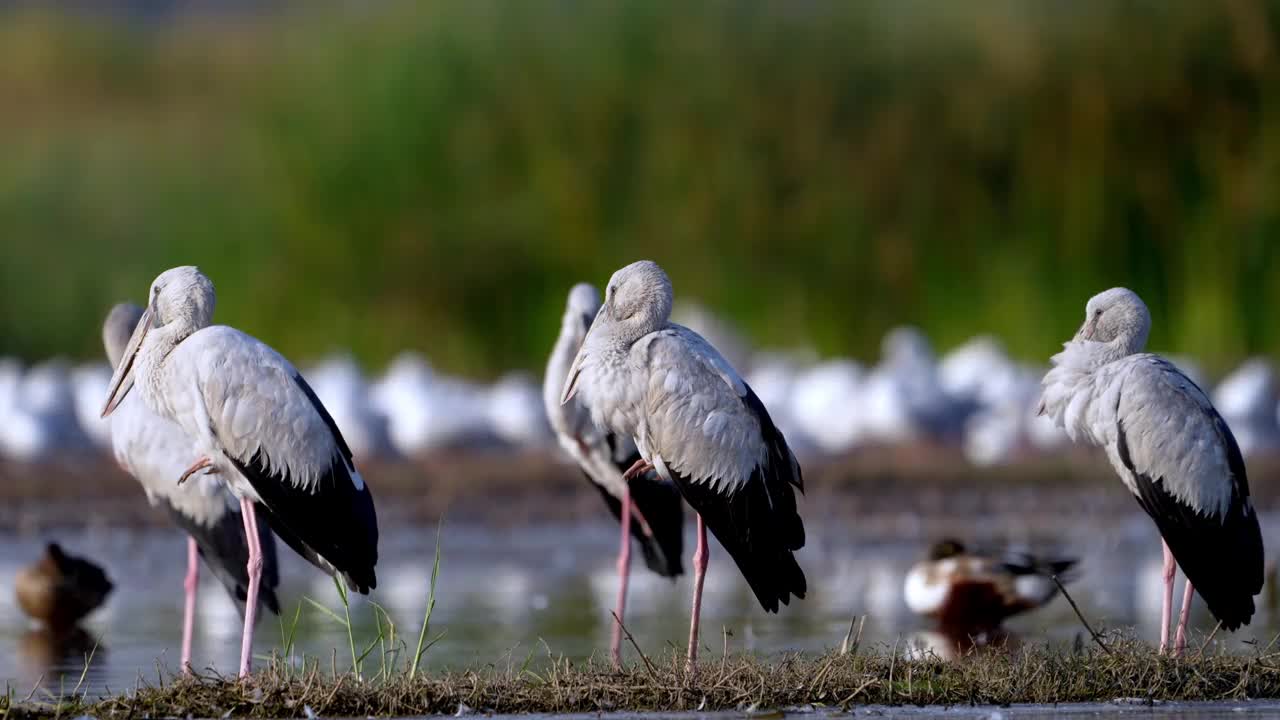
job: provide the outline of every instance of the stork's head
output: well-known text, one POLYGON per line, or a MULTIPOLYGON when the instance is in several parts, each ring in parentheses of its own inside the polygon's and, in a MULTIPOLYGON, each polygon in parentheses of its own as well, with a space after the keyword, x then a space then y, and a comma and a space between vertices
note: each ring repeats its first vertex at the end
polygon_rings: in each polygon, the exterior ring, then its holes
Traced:
POLYGON ((150 309, 154 316, 154 324, 157 328, 176 323, 189 328, 182 337, 210 324, 215 304, 215 294, 212 282, 195 266, 180 266, 161 273, 153 282, 150 289, 150 309))
POLYGON ((636 339, 659 328, 669 320, 673 299, 672 286, 666 273, 654 262, 645 260, 636 262, 622 268, 613 274, 607 287, 601 313, 609 323, 626 328, 622 333, 629 339, 636 339))
POLYGON ((588 283, 577 283, 570 291, 563 320, 564 327, 576 330, 579 338, 584 337, 600 308, 600 297, 596 288, 588 283))
POLYGON ((132 387, 134 362, 149 332, 154 329, 162 333, 167 346, 171 348, 196 331, 210 324, 215 304, 215 294, 211 281, 194 266, 180 266, 161 273, 151 284, 147 307, 142 313, 117 364, 108 392, 108 397, 101 416, 106 417, 117 407, 132 387))
POLYGON ((1148 308, 1135 292, 1118 286, 1093 296, 1086 305, 1086 319, 1075 339, 1116 345, 1123 355, 1139 352, 1145 347, 1150 328, 1151 320, 1148 308))
POLYGON ((591 351, 592 340, 626 346, 665 325, 670 317, 673 299, 672 286, 666 273, 654 262, 645 260, 635 262, 616 271, 609 281, 603 302, 570 370, 561 399, 562 405, 576 394, 578 377, 586 355, 591 351))

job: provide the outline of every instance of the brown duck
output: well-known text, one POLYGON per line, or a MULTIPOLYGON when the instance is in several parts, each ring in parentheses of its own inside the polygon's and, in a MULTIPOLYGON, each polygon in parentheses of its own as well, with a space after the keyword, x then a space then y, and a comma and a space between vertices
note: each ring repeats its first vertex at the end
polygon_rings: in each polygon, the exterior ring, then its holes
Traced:
POLYGON ((53 629, 72 628, 79 620, 102 604, 114 587, 104 571, 93 562, 67 554, 55 543, 50 543, 42 557, 35 563, 19 571, 16 578, 15 587, 18 604, 26 614, 53 629))
POLYGON ((1059 593, 1053 576, 1065 578, 1077 561, 1066 558, 1042 559, 1023 553, 989 554, 967 550, 958 540, 943 540, 931 549, 928 559, 917 564, 909 572, 904 583, 904 594, 908 606, 916 613, 934 618, 943 633, 961 637, 997 634, 1003 621, 1009 617, 1045 605, 1059 593))

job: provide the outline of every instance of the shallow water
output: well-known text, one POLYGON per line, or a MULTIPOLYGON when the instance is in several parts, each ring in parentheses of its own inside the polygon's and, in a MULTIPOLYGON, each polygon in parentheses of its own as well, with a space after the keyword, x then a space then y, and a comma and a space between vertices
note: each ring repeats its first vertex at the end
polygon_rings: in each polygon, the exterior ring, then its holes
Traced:
MULTIPOLYGON (((445 530, 432 633, 446 633, 424 658, 428 668, 539 663, 549 652, 580 659, 607 650, 614 581, 615 526, 602 522, 503 528, 481 525, 448 525, 445 530)), ((90 617, 80 647, 54 647, 22 617, 10 592, 0 592, 0 678, 22 696, 40 681, 47 692, 67 691, 80 679, 87 651, 97 642, 83 688, 92 693, 121 690, 177 668, 186 542, 177 532, 106 527, 57 535, 68 550, 101 561, 117 586, 106 606, 90 617)), ((808 598, 771 616, 761 611, 730 561, 714 543, 705 591, 703 645, 718 655, 727 629, 731 650, 766 654, 786 650, 818 651, 839 645, 854 615, 867 614, 863 644, 906 647, 928 623, 911 615, 900 598, 903 576, 931 539, 928 523, 872 537, 856 528, 821 520, 809 522, 809 541, 800 558, 811 584, 808 598)), ((983 533, 997 526, 1006 537, 1082 558, 1078 574, 1069 587, 1091 621, 1105 627, 1132 625, 1153 641, 1158 633, 1160 551, 1150 520, 1136 512, 1105 524, 1058 530, 1051 544, 1038 535, 1037 521, 1021 518, 973 524, 983 533)), ((388 609, 402 638, 414 642, 425 609, 436 529, 399 527, 384 530, 374 601, 388 609)), ((298 610, 297 651, 319 657, 344 669, 351 664, 346 631, 331 617, 303 601, 304 596, 342 613, 332 581, 282 548, 282 599, 289 621, 298 610)), ((673 583, 654 576, 636 563, 626 623, 646 653, 657 654, 686 643, 690 587, 687 577, 673 583)), ((233 674, 240 640, 240 619, 224 592, 206 573, 202 578, 194 652, 195 664, 233 674)), ((1009 628, 1027 640, 1077 641, 1083 632, 1068 605, 1061 600, 1010 623, 1009 628)), ((0 577, 7 578, 40 553, 44 537, 3 537, 0 577)), ((1268 587, 1252 627, 1217 639, 1231 648, 1258 637, 1265 643, 1276 633, 1278 613, 1267 605, 1268 587)), ((350 607, 358 645, 376 636, 374 609, 360 597, 350 607)), ((281 621, 267 614, 259 625, 254 652, 264 655, 282 646, 281 621)), ((1196 625, 1207 630, 1213 624, 1197 602, 1196 625)))

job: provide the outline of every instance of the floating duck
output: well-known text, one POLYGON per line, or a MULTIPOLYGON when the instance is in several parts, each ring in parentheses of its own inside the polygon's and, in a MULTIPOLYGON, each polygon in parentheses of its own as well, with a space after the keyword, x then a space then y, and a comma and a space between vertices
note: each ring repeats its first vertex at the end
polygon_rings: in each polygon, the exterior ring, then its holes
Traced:
POLYGON ((967 551, 960 542, 948 539, 934 545, 927 559, 915 565, 908 573, 904 583, 905 600, 912 611, 936 619, 940 632, 950 637, 970 637, 977 641, 1002 635, 999 627, 1006 618, 1047 604, 1059 592, 1052 576, 1062 576, 1077 563, 1075 559, 1042 560, 1025 553, 1009 553, 999 557, 967 551))
POLYGON ((101 567, 90 561, 65 553, 57 543, 50 543, 40 560, 18 572, 15 583, 16 596, 19 605, 27 615, 53 629, 71 628, 86 615, 101 605, 112 590, 113 585, 101 567))

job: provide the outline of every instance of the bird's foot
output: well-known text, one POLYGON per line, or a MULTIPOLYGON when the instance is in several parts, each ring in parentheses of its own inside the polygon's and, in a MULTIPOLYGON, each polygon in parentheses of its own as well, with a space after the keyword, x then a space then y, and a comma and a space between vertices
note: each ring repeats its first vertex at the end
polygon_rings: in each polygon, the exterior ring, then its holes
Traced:
POLYGON ((208 472, 218 472, 212 465, 212 461, 207 457, 201 457, 184 472, 178 480, 179 485, 184 484, 191 475, 201 470, 208 469, 208 472))
POLYGON ((635 461, 623 474, 624 481, 630 482, 631 480, 644 474, 654 469, 654 465, 646 459, 642 458, 635 461))

